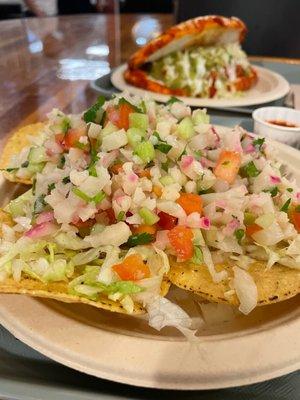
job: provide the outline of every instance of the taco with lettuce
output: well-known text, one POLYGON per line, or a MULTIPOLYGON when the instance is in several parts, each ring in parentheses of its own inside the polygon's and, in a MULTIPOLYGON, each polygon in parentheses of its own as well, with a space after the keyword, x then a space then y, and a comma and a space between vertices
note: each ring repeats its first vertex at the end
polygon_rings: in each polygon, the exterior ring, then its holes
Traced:
POLYGON ((176 319, 185 320, 178 308, 163 298, 169 287, 169 280, 175 285, 195 293, 212 302, 232 304, 247 314, 257 306, 281 301, 300 293, 300 191, 295 180, 288 178, 288 173, 264 138, 254 136, 239 127, 225 129, 212 125, 205 110, 194 110, 172 97, 166 105, 160 105, 149 99, 121 95, 109 101, 99 98, 97 103, 81 115, 66 115, 56 109, 49 114, 38 144, 28 146, 13 157, 14 173, 20 173, 32 182, 32 188, 6 206, 2 213, 0 255, 0 293, 23 293, 71 302, 82 302, 113 311, 132 313, 148 311, 151 315, 166 312, 160 321, 169 321, 170 315, 182 315, 176 319))
POLYGON ((189 20, 172 27, 148 43, 132 55, 128 63, 128 67, 124 74, 125 80, 132 85, 155 92, 170 95, 209 98, 223 98, 237 96, 249 89, 256 83, 257 79, 256 71, 250 64, 241 46, 246 33, 246 26, 242 21, 234 17, 229 18, 211 15, 189 20))

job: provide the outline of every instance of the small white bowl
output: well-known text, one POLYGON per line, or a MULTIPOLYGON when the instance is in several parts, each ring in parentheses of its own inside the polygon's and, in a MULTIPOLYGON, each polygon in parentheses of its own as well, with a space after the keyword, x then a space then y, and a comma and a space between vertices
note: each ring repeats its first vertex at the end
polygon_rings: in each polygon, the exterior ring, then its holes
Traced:
POLYGON ((261 136, 265 136, 286 144, 296 147, 300 148, 300 111, 295 110, 290 108, 280 107, 263 107, 255 110, 252 114, 254 122, 254 132, 261 136), (282 126, 270 123, 267 121, 283 121, 297 125, 297 127, 290 127, 282 126))

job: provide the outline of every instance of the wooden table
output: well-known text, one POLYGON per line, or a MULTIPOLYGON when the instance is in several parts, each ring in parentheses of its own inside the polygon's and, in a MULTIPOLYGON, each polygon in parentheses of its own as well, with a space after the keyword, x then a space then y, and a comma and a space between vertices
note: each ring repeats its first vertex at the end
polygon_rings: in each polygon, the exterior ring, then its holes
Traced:
POLYGON ((87 78, 94 79, 108 72, 112 68, 127 60, 139 45, 144 44, 145 40, 165 29, 173 24, 173 16, 164 14, 143 14, 101 15, 92 14, 87 15, 0 21, 0 123, 1 129, 0 146, 10 132, 23 125, 45 119, 46 114, 55 106, 65 111, 75 113, 81 111, 94 101, 96 95, 89 87, 89 82, 87 78))
POLYGON ((173 17, 169 15, 145 15, 133 14, 113 15, 87 15, 0 21, 0 115, 1 139, 19 126, 34 122, 43 118, 54 106, 73 113, 81 111, 97 97, 89 88, 89 80, 80 78, 96 78, 127 59, 135 50, 147 37, 147 30, 151 32, 158 32, 173 24, 173 17))

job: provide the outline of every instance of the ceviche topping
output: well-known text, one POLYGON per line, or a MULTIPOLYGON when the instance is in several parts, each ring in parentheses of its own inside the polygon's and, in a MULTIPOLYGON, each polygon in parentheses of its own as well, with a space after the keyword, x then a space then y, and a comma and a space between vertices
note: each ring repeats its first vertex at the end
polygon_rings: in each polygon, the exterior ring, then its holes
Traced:
MULTIPOLYGON (((67 115, 55 108, 48 116, 49 120, 41 136, 11 160, 10 170, 19 178, 32 178, 33 188, 10 202, 6 208, 14 222, 14 226, 2 224, 3 236, 0 246, 0 278, 11 277, 16 280, 25 275, 43 282, 68 281, 70 293, 96 300, 104 293, 112 300, 120 300, 127 311, 132 313, 134 301, 149 306, 154 298, 160 295, 163 279, 169 269, 169 260, 206 265, 213 281, 218 282, 228 278, 226 269, 216 268, 216 264, 228 263, 234 266, 234 277, 232 285, 243 304, 240 309, 247 314, 256 304, 256 288, 246 269, 256 260, 265 261, 268 269, 276 263, 289 268, 300 268, 300 190, 294 181, 287 178, 285 168, 274 156, 274 152, 262 138, 251 135, 240 127, 225 130, 212 125, 205 110, 193 110, 175 98, 164 106, 146 98, 131 97, 124 94, 106 102, 101 97, 90 109, 79 115, 67 115)), ((174 71, 174 79, 188 79, 189 85, 195 85, 191 73, 196 68, 205 74, 211 53, 207 48, 202 65, 192 51, 182 54, 182 71, 174 71)), ((217 49, 217 66, 222 68, 223 60, 236 51, 243 62, 243 52, 225 46, 217 49)))

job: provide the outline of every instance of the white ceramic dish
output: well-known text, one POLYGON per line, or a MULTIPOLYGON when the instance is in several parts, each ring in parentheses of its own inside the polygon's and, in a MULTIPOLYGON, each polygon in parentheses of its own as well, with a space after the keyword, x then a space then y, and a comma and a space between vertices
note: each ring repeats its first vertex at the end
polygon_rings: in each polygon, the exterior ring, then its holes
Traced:
MULTIPOLYGON (((244 93, 244 95, 240 97, 229 99, 216 99, 206 98, 184 97, 178 97, 183 101, 190 106, 199 107, 212 107, 216 108, 244 106, 247 106, 266 103, 282 98, 289 92, 290 88, 289 84, 284 77, 268 69, 256 66, 255 66, 258 76, 258 81, 252 89, 244 93)), ((123 64, 112 73, 111 80, 113 85, 120 90, 125 90, 133 94, 140 95, 145 95, 145 92, 149 93, 153 99, 162 102, 167 102, 171 96, 143 90, 127 83, 124 79, 123 74, 128 65, 123 64)))
POLYGON ((299 147, 300 143, 300 111, 289 108, 283 107, 263 107, 255 110, 252 115, 254 122, 254 132, 259 135, 268 137, 272 139, 292 146, 299 147), (293 123, 298 126, 291 128, 289 127, 281 126, 269 123, 268 121, 283 121, 293 123))
MULTIPOLYGON (((19 295, 0 295, 0 323, 19 339, 28 345, 49 357, 74 369, 99 377, 119 382, 140 386, 171 389, 214 389, 249 384, 277 377, 296 370, 300 368, 300 347, 299 343, 300 317, 299 296, 275 305, 256 308, 249 316, 240 316, 232 321, 203 326, 199 331, 199 342, 192 345, 179 335, 177 331, 166 329, 159 333, 150 328, 144 319, 124 316, 98 310, 88 306, 62 303, 49 300, 40 300, 19 295)), ((281 159, 288 164, 300 183, 300 152, 283 144, 273 142, 278 151, 281 159)), ((198 312, 196 308, 190 308, 185 301, 189 296, 185 291, 179 302, 197 319, 198 312)), ((0 184, 3 202, 11 186, 2 180, 0 184)), ((178 299, 178 291, 169 294, 178 299)))

